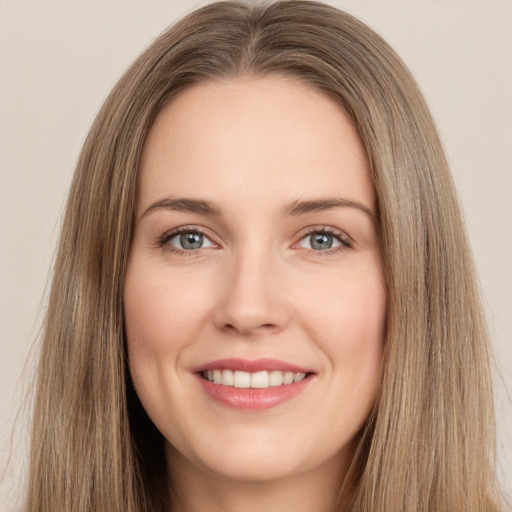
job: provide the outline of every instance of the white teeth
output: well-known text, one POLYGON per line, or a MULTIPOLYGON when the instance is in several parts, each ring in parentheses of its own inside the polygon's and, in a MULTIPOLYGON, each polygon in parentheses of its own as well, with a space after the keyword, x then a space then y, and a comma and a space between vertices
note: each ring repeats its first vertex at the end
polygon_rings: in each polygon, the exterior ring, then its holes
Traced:
POLYGON ((251 388, 268 388, 269 386, 269 375, 267 371, 260 371, 262 372, 257 372, 252 374, 251 377, 251 388))
POLYGON ((261 371, 252 373, 243 371, 235 371, 227 369, 223 370, 216 369, 202 372, 203 377, 213 383, 226 386, 233 386, 237 388, 246 388, 263 389, 276 386, 287 385, 301 381, 306 377, 306 373, 299 372, 265 371, 261 371))
POLYGON ((229 370, 223 370, 222 373, 222 384, 226 386, 233 386, 234 384, 234 380, 233 371, 229 370))
POLYGON ((285 372, 283 376, 283 384, 290 384, 293 382, 294 376, 293 372, 285 372))
POLYGON ((271 371, 269 375, 269 385, 272 386, 279 386, 283 384, 283 372, 279 371, 271 371))
POLYGON ((235 371, 233 375, 234 379, 234 387, 239 388, 247 388, 251 387, 251 374, 247 372, 239 371, 235 371))

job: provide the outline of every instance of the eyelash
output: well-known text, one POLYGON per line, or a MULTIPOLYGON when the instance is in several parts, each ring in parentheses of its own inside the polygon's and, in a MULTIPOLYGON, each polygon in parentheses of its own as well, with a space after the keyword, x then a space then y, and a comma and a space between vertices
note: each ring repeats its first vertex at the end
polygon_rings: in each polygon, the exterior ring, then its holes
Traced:
POLYGON ((306 249, 311 253, 314 253, 315 256, 328 257, 353 248, 351 239, 345 234, 339 231, 329 227, 320 227, 316 228, 312 228, 302 235, 299 241, 294 246, 301 242, 303 240, 316 234, 331 236, 340 243, 340 246, 323 250, 306 249))
MULTIPOLYGON (((332 228, 326 227, 319 227, 317 228, 311 228, 300 237, 299 241, 294 244, 294 248, 303 240, 316 234, 322 234, 331 236, 341 244, 337 247, 324 250, 305 249, 317 256, 327 256, 353 248, 352 243, 348 236, 332 228)), ((197 256, 200 250, 183 250, 168 244, 170 240, 178 235, 187 233, 200 234, 209 239, 211 238, 198 226, 184 226, 174 229, 163 234, 158 240, 158 246, 174 254, 190 256, 197 256)))
POLYGON ((200 234, 209 239, 211 238, 200 228, 196 226, 181 226, 165 233, 159 238, 158 242, 158 246, 172 253, 185 256, 189 256, 193 257, 198 255, 199 250, 183 250, 173 246, 168 243, 171 239, 178 235, 187 233, 200 234))

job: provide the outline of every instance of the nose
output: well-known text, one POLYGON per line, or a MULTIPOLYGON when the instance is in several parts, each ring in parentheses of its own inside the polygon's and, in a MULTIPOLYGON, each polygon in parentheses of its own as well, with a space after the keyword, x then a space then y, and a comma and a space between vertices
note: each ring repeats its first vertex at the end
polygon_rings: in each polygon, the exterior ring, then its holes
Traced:
POLYGON ((285 285, 284 270, 280 264, 279 259, 268 250, 258 251, 247 251, 234 257, 229 268, 223 278, 214 315, 214 322, 216 327, 224 331, 246 336, 255 334, 276 333, 284 329, 289 322, 290 312, 287 289, 285 285))

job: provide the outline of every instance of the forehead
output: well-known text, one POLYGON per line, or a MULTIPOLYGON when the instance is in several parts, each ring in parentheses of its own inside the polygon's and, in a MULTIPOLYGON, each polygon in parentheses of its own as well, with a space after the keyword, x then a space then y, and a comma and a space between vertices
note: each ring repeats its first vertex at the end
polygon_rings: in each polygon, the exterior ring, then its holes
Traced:
POLYGON ((283 77, 267 77, 256 79, 239 79, 223 82, 211 82, 198 84, 184 91, 160 112, 149 132, 141 155, 138 200, 140 206, 165 194, 180 195, 194 193, 211 199, 261 196, 260 199, 290 195, 330 195, 334 191, 356 196, 348 199, 365 200, 371 209, 374 201, 373 187, 369 177, 366 152, 354 126, 340 107, 324 95, 297 80, 283 77))

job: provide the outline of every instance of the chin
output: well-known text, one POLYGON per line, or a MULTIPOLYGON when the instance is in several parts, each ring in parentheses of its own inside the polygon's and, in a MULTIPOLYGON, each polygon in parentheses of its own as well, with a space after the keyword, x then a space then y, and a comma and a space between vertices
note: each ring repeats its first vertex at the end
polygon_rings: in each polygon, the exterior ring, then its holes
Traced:
POLYGON ((264 482, 281 480, 286 478, 293 477, 305 470, 302 466, 295 461, 289 460, 274 456, 273 458, 255 454, 250 454, 246 456, 241 454, 239 457, 231 457, 220 460, 203 461, 206 463, 205 467, 209 472, 214 474, 221 478, 241 482, 264 482))
POLYGON ((332 453, 327 453, 323 450, 318 448, 318 444, 309 446, 303 443, 286 442, 286 437, 271 435, 263 436, 258 436, 253 432, 249 435, 231 436, 223 442, 217 438, 217 443, 210 443, 206 440, 194 445, 190 452, 186 447, 178 453, 177 448, 172 447, 174 461, 176 457, 188 459, 186 465, 200 469, 209 475, 225 480, 250 483, 274 481, 297 477, 317 470, 323 466, 338 466, 343 457, 344 448, 332 453))

